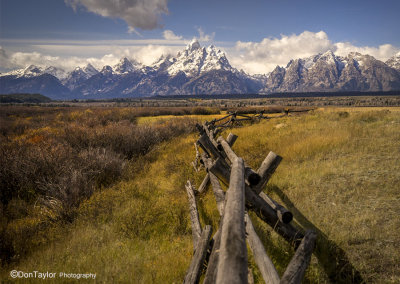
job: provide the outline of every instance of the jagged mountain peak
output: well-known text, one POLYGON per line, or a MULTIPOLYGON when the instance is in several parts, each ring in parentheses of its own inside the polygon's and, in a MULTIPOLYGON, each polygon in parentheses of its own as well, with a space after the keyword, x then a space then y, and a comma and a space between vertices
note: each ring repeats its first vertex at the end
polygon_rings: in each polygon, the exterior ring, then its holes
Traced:
POLYGON ((400 71, 400 52, 399 52, 393 56, 386 61, 385 63, 389 66, 399 71, 400 71))
POLYGON ((170 54, 166 55, 162 54, 159 59, 154 62, 150 67, 154 70, 166 70, 176 59, 171 55, 170 54))
POLYGON ((371 57, 373 56, 365 55, 364 55, 358 52, 350 52, 347 56, 348 59, 352 59, 358 61, 362 61, 369 57, 373 58, 371 57))
POLYGON ((143 68, 142 64, 133 59, 128 59, 127 57, 123 57, 117 64, 113 66, 113 71, 118 74, 124 74, 136 71, 143 68))
POLYGON ((43 68, 39 67, 35 65, 31 65, 26 68, 25 67, 24 74, 25 75, 31 74, 34 75, 41 75, 39 74, 43 73, 43 68))
POLYGON ((72 71, 68 74, 68 77, 75 76, 81 76, 85 78, 86 79, 98 73, 99 73, 99 71, 89 63, 83 67, 77 67, 72 71))
POLYGON ((48 66, 44 71, 44 73, 46 73, 52 75, 60 80, 66 79, 65 78, 69 75, 65 71, 64 69, 52 66, 48 66))
POLYGON ((185 50, 192 52, 193 51, 201 48, 201 46, 197 39, 195 38, 186 46, 185 50))
POLYGON ((183 51, 178 53, 175 58, 163 59, 162 64, 158 63, 159 66, 163 65, 166 69, 167 72, 171 75, 176 75, 180 71, 184 72, 187 76, 191 77, 199 75, 212 70, 227 70, 232 71, 234 70, 229 63, 224 52, 217 48, 213 45, 208 46, 207 48, 201 47, 198 41, 195 39, 190 42, 183 51))
POLYGON ((121 59, 119 63, 115 65, 112 69, 117 73, 121 74, 124 73, 128 73, 134 71, 135 68, 134 67, 132 63, 128 58, 125 57, 121 59))
POLYGON ((82 70, 90 77, 100 72, 93 66, 89 63, 87 63, 87 64, 82 70))
POLYGON ((79 85, 81 84, 91 77, 99 73, 99 71, 89 63, 88 63, 83 67, 76 67, 74 70, 67 74, 66 78, 62 79, 63 84, 71 90, 75 88, 79 85))
POLYGON ((353 51, 355 52, 349 52, 348 56, 351 57, 361 57, 364 55, 359 52, 353 51))
POLYGON ((105 74, 112 74, 113 72, 113 68, 111 66, 107 65, 105 65, 100 72, 100 73, 105 74))
POLYGON ((211 45, 206 48, 207 53, 211 56, 215 56, 226 57, 225 53, 218 48, 213 45, 211 45))
POLYGON ((332 50, 329 50, 325 52, 320 55, 319 60, 322 60, 332 63, 336 62, 336 56, 332 50))
POLYGON ((19 69, 4 73, 0 75, 1 77, 6 76, 13 76, 19 78, 24 77, 29 78, 39 76, 43 74, 44 74, 44 72, 43 68, 40 67, 32 64, 24 68, 19 69))

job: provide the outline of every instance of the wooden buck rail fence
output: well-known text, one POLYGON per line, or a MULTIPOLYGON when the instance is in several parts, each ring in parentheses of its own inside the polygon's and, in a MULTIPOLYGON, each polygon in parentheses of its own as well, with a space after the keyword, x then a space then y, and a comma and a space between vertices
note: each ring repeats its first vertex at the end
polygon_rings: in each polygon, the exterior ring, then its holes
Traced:
POLYGON ((238 137, 230 133, 225 140, 221 135, 216 139, 217 134, 225 128, 243 120, 252 121, 266 118, 263 114, 252 116, 248 116, 232 113, 222 119, 206 122, 202 125, 197 125, 200 136, 195 144, 196 154, 195 170, 198 162, 204 165, 207 173, 198 190, 188 181, 185 187, 189 198, 194 250, 194 255, 183 283, 198 283, 202 273, 205 273, 203 283, 247 283, 252 281, 252 275, 248 268, 246 239, 248 243, 264 281, 268 283, 300 283, 309 264, 316 240, 316 233, 312 231, 303 232, 291 224, 293 214, 262 191, 283 158, 271 151, 256 172, 249 165, 231 149, 238 137), (248 211, 252 211, 297 250, 281 278, 279 276, 260 239, 255 231, 248 211), (201 229, 195 196, 206 191, 208 182, 210 183, 216 200, 218 210, 221 217, 219 227, 211 239, 212 229, 210 224, 201 229), (221 186, 221 182, 229 187, 226 193, 221 186))

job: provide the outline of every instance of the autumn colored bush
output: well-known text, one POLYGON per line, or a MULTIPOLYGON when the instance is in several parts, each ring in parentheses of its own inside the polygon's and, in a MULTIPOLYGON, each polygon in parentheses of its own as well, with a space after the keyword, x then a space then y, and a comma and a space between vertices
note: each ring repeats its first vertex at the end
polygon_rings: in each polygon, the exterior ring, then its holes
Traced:
POLYGON ((194 130, 195 121, 191 119, 175 118, 159 120, 153 123, 137 125, 136 118, 141 112, 134 108, 95 108, 91 109, 61 108, 57 111, 53 108, 2 107, 5 111, 0 115, 1 124, 0 133, 0 197, 2 216, 0 223, 1 260, 7 262, 24 255, 31 249, 47 240, 46 232, 56 223, 70 222, 74 220, 78 206, 84 200, 90 197, 93 193, 111 185, 124 177, 126 163, 134 163, 134 159, 149 152, 159 143, 194 130))

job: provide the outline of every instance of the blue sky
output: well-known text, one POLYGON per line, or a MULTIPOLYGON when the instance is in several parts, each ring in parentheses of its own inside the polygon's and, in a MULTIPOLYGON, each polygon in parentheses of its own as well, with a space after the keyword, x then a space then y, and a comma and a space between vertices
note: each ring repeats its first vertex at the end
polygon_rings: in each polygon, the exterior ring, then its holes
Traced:
POLYGON ((113 64, 123 55, 149 64, 163 53, 176 53, 194 37, 198 38, 203 45, 215 44, 226 52, 232 64, 250 73, 264 73, 270 71, 275 65, 284 65, 292 58, 303 57, 331 49, 339 55, 344 55, 350 51, 357 51, 371 54, 379 59, 384 60, 400 51, 400 18, 398 14, 400 10, 400 0, 363 1, 355 0, 340 1, 308 0, 252 0, 246 1, 230 0, 199 1, 193 0, 53 0, 0 0, 0 54, 2 71, 19 67, 32 63, 52 64, 67 69, 90 62, 99 68, 105 64, 113 64))

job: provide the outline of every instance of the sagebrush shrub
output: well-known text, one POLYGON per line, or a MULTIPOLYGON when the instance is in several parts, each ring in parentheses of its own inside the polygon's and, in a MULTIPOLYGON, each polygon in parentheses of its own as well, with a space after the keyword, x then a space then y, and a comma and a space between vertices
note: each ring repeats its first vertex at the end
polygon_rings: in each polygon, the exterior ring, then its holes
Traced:
POLYGON ((0 159, 0 208, 2 212, 0 226, 1 259, 7 262, 28 252, 35 246, 48 240, 44 233, 55 222, 71 222, 74 218, 80 203, 91 196, 93 192, 116 182, 123 176, 125 166, 130 159, 133 164, 135 159, 147 153, 158 144, 179 135, 194 131, 196 120, 184 118, 165 119, 151 124, 137 125, 136 118, 140 114, 170 114, 179 115, 192 113, 192 108, 158 108, 143 110, 125 108, 103 109, 74 109, 56 112, 52 109, 44 110, 33 110, 25 107, 21 113, 12 107, 8 115, 1 115, 1 120, 7 122, 1 130, 0 159))

